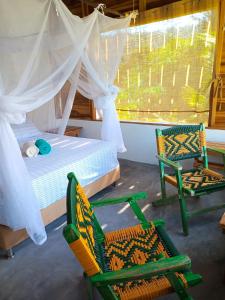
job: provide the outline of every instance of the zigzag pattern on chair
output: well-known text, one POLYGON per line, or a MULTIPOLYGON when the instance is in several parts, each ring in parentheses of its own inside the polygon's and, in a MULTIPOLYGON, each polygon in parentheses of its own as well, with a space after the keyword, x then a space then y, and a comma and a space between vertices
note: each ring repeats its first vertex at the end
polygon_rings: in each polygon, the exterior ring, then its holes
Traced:
POLYGON ((225 184, 225 177, 224 177, 220 174, 211 170, 202 168, 204 169, 199 169, 193 172, 187 173, 182 174, 183 181, 183 185, 184 187, 189 189, 198 190, 198 191, 202 189, 204 190, 205 187, 213 186, 214 188, 221 185, 224 186, 225 184))
POLYGON ((96 258, 94 231, 93 221, 92 217, 93 211, 91 210, 89 202, 84 192, 82 187, 79 185, 77 185, 77 200, 76 204, 77 218, 77 226, 82 237, 87 245, 91 251, 92 255, 96 258))
MULTIPOLYGON (((208 169, 202 168, 203 169, 198 169, 184 173, 182 175, 183 184, 183 188, 189 190, 194 190, 195 192, 199 192, 203 191, 207 188, 214 188, 224 187, 225 185, 225 177, 222 175, 218 173, 208 169)), ((165 178, 167 181, 176 186, 177 185, 177 181, 175 176, 172 176, 166 175, 165 178)))
MULTIPOLYGON (((163 256, 167 257, 169 256, 161 242, 157 233, 154 226, 147 230, 143 230, 138 224, 138 230, 135 235, 131 236, 128 235, 122 239, 121 238, 117 239, 115 235, 115 241, 110 242, 105 244, 105 252, 107 260, 107 269, 115 271, 124 268, 130 267, 139 264, 144 264, 148 262, 158 260, 156 259, 163 256)), ((130 230, 134 230, 134 227, 131 227, 130 230)))
POLYGON ((199 131, 195 131, 197 132, 189 132, 176 134, 168 135, 163 136, 164 143, 165 147, 165 156, 172 160, 176 159, 176 160, 184 158, 192 157, 194 155, 198 155, 202 152, 199 135, 199 131))
MULTIPOLYGON (((155 227, 152 223, 151 228, 144 231, 140 225, 132 227, 126 229, 126 231, 122 230, 106 233, 106 238, 104 247, 106 263, 105 266, 105 271, 114 271, 153 261, 156 261, 161 258, 171 256, 169 252, 165 247, 160 239, 155 227)), ((173 290, 169 281, 165 276, 159 276, 149 280, 137 280, 111 286, 120 299, 153 299, 156 297, 167 294, 173 290), (152 298, 149 298, 150 294, 152 298)), ((183 275, 176 273, 177 276, 183 281, 184 285, 188 285, 183 275)))

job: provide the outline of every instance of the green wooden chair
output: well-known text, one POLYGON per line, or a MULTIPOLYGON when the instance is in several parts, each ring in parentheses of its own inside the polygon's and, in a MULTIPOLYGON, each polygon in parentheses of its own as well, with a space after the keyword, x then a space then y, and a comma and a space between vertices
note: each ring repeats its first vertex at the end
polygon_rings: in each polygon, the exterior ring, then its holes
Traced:
POLYGON ((197 198, 202 195, 225 189, 225 177, 219 173, 209 169, 208 164, 207 149, 218 152, 224 155, 224 153, 217 149, 206 147, 205 129, 203 124, 198 125, 191 125, 175 126, 164 130, 156 129, 156 136, 158 152, 161 186, 161 199, 154 202, 153 206, 158 206, 170 203, 177 198, 173 197, 167 197, 165 185, 166 182, 175 186, 178 190, 183 230, 184 234, 188 236, 188 221, 190 217, 221 208, 225 207, 224 203, 220 205, 208 207, 200 210, 190 212, 187 208, 186 201, 186 197, 194 196, 197 198), (188 170, 184 170, 178 161, 193 158, 202 158, 202 165, 193 168, 188 170), (174 171, 170 174, 165 170, 165 166, 171 167, 174 171))
POLYGON ((176 292, 180 299, 193 299, 188 294, 186 289, 197 284, 201 281, 201 276, 197 274, 193 274, 190 269, 191 263, 190 259, 186 256, 180 255, 167 235, 163 228, 164 222, 160 220, 152 222, 148 222, 137 204, 138 200, 147 198, 146 193, 138 193, 115 199, 111 199, 101 200, 90 203, 83 190, 72 172, 68 176, 69 181, 67 193, 67 225, 64 230, 63 234, 71 249, 79 261, 84 270, 84 274, 88 282, 89 299, 93 299, 92 288, 96 287, 104 299, 109 300, 114 299, 129 300, 154 299, 158 297, 172 292, 176 292), (102 206, 117 204, 120 203, 129 203, 133 211, 141 223, 135 226, 125 228, 115 231, 104 233, 96 218, 93 209, 102 206))

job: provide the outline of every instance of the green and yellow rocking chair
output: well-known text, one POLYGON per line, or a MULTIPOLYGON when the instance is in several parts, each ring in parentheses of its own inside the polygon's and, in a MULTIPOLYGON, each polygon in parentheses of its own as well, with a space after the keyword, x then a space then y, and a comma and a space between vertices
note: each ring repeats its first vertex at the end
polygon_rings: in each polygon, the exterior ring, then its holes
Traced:
POLYGON ((184 234, 188 236, 188 221, 190 217, 199 215, 203 213, 225 207, 225 203, 195 211, 188 211, 186 203, 186 198, 192 196, 198 197, 202 195, 225 189, 225 177, 221 174, 214 171, 208 168, 208 161, 207 150, 218 152, 225 157, 225 153, 217 149, 206 147, 205 129, 203 124, 198 125, 187 125, 175 126, 164 130, 156 129, 156 134, 161 184, 161 199, 154 202, 153 205, 158 206, 168 204, 177 199, 174 197, 167 197, 165 185, 166 182, 176 187, 177 187, 180 206, 183 230, 184 234), (184 170, 178 161, 189 159, 193 158, 202 158, 202 165, 188 170, 184 170), (173 169, 173 173, 171 174, 166 173, 165 166, 169 167, 173 169))
POLYGON ((164 222, 160 220, 149 223, 136 202, 141 199, 147 199, 146 193, 139 193, 115 199, 109 199, 101 200, 90 203, 83 190, 73 173, 68 174, 69 181, 67 193, 67 225, 64 229, 64 236, 71 249, 79 261, 84 270, 84 275, 88 282, 89 299, 93 299, 92 288, 96 287, 105 300, 117 299, 126 300, 141 300, 154 299, 158 297, 173 292, 177 292, 179 299, 188 300, 193 298, 187 294, 187 288, 198 284, 201 280, 201 276, 197 274, 193 274, 190 269, 191 263, 189 257, 180 255, 167 235, 163 228, 164 222), (111 232, 104 233, 96 218, 93 209, 97 207, 108 205, 118 204, 119 203, 129 203, 141 224, 135 226, 126 228, 111 232))

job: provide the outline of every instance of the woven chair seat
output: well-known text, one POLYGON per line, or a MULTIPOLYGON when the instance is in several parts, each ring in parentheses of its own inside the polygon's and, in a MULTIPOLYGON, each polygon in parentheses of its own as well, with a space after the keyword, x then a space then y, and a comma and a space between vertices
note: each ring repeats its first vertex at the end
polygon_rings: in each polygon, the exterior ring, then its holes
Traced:
MULTIPOLYGON (((216 172, 209 169, 201 168, 192 171, 188 171, 182 174, 183 185, 183 189, 188 192, 188 191, 201 192, 207 190, 218 188, 222 187, 221 188, 225 187, 225 177, 222 175, 216 172)), ((166 181, 167 181, 175 186, 177 186, 177 181, 175 176, 166 175, 165 177, 166 181)))
MULTIPOLYGON (((105 237, 105 241, 103 245, 104 264, 103 268, 104 272, 115 271, 122 269, 131 267, 136 265, 140 265, 159 260, 160 258, 172 256, 163 243, 153 223, 151 224, 151 228, 144 231, 140 225, 135 226, 113 232, 106 233, 105 237)), ((158 276, 149 280, 145 279, 122 283, 112 286, 113 290, 121 300, 143 299, 154 299, 160 296, 173 292, 173 289, 169 281, 166 276, 158 276)), ((188 286, 183 274, 175 274, 181 279, 185 286, 188 286)))

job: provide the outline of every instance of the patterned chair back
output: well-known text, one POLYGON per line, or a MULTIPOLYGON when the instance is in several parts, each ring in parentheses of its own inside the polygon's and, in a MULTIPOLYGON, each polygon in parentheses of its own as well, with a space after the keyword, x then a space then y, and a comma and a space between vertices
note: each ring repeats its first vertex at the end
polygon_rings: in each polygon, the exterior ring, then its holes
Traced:
POLYGON ((100 226, 97 221, 93 211, 91 208, 90 203, 83 189, 77 180, 73 173, 69 173, 68 176, 69 182, 67 190, 67 226, 64 231, 64 236, 66 237, 67 241, 70 240, 69 245, 72 250, 87 274, 90 276, 100 272, 102 267, 98 261, 97 252, 98 254, 98 244, 99 236, 104 239, 104 235, 102 231, 100 226))
POLYGON ((206 155, 206 144, 204 124, 199 125, 181 125, 172 127, 164 130, 156 129, 157 146, 158 150, 158 154, 167 158, 173 161, 181 160, 185 159, 194 158, 206 155))

